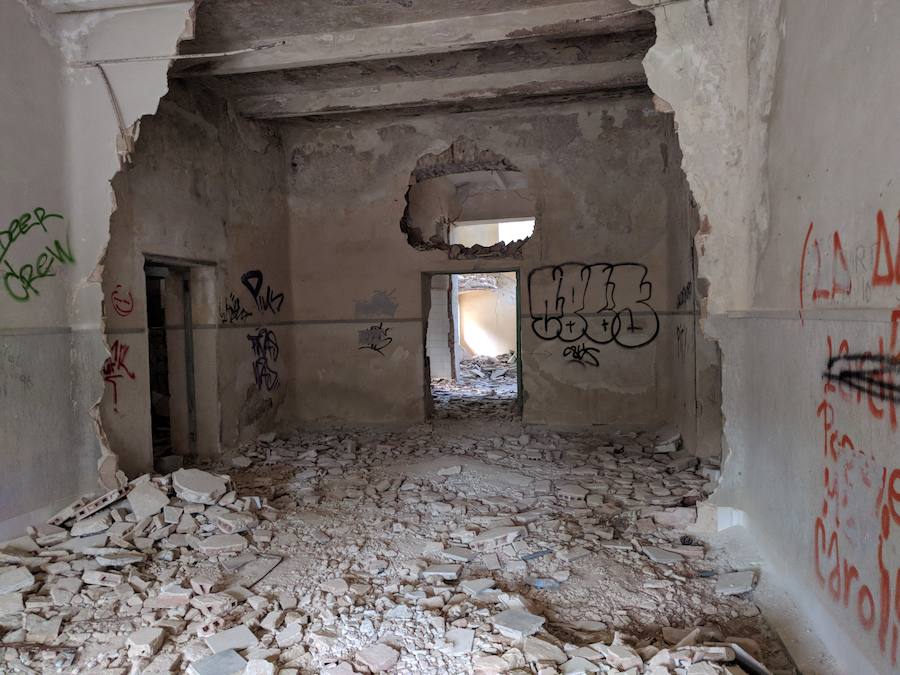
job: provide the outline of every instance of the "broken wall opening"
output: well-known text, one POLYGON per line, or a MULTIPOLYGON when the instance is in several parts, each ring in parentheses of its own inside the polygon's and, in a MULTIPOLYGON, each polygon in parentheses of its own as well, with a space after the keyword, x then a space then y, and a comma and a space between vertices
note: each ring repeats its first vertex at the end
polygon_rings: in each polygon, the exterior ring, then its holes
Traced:
POLYGON ((405 209, 400 226, 409 244, 418 250, 445 250, 450 259, 504 257, 522 258, 521 249, 535 231, 535 201, 529 187, 526 175, 507 159, 492 151, 479 149, 473 141, 460 136, 445 152, 426 155, 419 159, 410 177, 405 209))
POLYGON ((278 321, 289 314, 285 223, 284 174, 279 136, 268 127, 231 116, 225 101, 197 87, 174 82, 156 114, 142 118, 142 131, 131 160, 112 181, 118 207, 111 220, 110 235, 102 273, 102 286, 109 301, 105 306, 106 333, 129 372, 110 373, 101 407, 101 420, 112 451, 119 454, 121 467, 130 477, 148 471, 156 463, 169 470, 181 463, 219 454, 220 449, 275 427, 287 387, 283 384, 289 349, 280 349, 278 321), (166 276, 165 314, 156 325, 149 323, 144 260, 166 276), (164 343, 168 373, 153 373, 153 362, 164 343))

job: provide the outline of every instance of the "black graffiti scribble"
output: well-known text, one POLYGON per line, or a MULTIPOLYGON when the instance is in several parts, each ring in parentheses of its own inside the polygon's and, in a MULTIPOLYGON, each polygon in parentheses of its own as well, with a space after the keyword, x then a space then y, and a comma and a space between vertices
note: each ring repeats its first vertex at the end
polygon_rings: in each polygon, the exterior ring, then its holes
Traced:
POLYGON ((678 359, 683 362, 686 360, 687 354, 687 332, 685 327, 681 326, 677 326, 675 331, 676 345, 676 351, 678 359))
POLYGON ((250 341, 254 357, 253 368, 255 381, 259 390, 265 389, 270 392, 278 388, 279 384, 278 373, 272 368, 270 362, 278 361, 279 349, 275 333, 263 327, 258 329, 257 334, 248 334, 246 338, 250 341))
POLYGON ((900 385, 894 383, 895 375, 900 375, 900 357, 891 355, 855 354, 846 354, 829 359, 823 378, 831 382, 842 384, 880 400, 900 403, 900 385))
POLYGON ((231 323, 244 320, 254 315, 242 307, 240 299, 235 294, 231 293, 225 303, 225 307, 220 313, 220 320, 224 323, 231 323))
POLYGON ((585 339, 600 345, 614 342, 624 348, 639 348, 652 342, 659 332, 660 322, 655 310, 648 304, 652 294, 652 284, 646 280, 648 269, 640 263, 598 264, 565 263, 560 265, 541 267, 534 270, 528 276, 530 311, 533 331, 539 339, 573 342, 585 339))
POLYGON ((581 344, 568 346, 563 350, 562 355, 564 358, 568 357, 570 363, 575 363, 582 366, 599 367, 600 364, 597 356, 599 349, 581 344))
POLYGON ((686 285, 682 287, 677 297, 676 309, 680 309, 684 305, 691 299, 693 292, 693 286, 692 281, 688 281, 686 285))
POLYGON ((265 312, 269 310, 274 314, 280 312, 284 299, 284 293, 275 293, 270 285, 266 285, 263 293, 264 278, 263 273, 258 270, 250 270, 241 276, 241 281, 251 294, 257 307, 261 312, 265 312))
POLYGON ((383 328, 383 322, 358 332, 359 350, 368 349, 375 351, 384 356, 383 350, 392 343, 393 338, 389 336, 390 328, 383 328))

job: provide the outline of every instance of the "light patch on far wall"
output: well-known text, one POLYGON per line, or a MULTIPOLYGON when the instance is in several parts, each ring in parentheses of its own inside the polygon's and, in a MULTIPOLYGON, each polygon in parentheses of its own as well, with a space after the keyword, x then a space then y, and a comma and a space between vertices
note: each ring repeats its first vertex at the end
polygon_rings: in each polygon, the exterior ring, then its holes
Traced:
POLYGON ((489 247, 499 243, 509 244, 518 241, 523 241, 532 236, 535 228, 535 218, 520 218, 518 219, 504 219, 484 221, 465 221, 452 223, 449 234, 451 244, 457 244, 468 247, 477 245, 485 247, 489 247))
POLYGON ((500 241, 508 244, 512 242, 526 239, 533 234, 535 226, 535 218, 512 221, 502 221, 498 223, 500 241))

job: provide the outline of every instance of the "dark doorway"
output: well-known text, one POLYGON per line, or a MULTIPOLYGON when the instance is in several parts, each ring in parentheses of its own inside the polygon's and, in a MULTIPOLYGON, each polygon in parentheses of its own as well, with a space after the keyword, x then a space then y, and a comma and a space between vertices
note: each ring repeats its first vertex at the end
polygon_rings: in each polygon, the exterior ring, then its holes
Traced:
POLYGON ((161 458, 176 455, 193 454, 196 447, 196 424, 194 378, 193 329, 190 270, 149 261, 145 265, 149 356, 151 428, 154 462, 158 462, 161 458), (186 444, 178 443, 173 433, 173 421, 176 416, 180 416, 179 422, 187 425, 186 444))

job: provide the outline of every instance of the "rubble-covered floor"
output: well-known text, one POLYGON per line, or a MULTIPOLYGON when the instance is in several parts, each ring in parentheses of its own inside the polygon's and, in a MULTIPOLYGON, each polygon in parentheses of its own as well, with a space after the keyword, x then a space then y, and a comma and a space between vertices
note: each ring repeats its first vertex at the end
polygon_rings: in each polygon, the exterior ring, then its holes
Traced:
POLYGON ((461 361, 457 380, 436 378, 431 381, 434 418, 461 420, 475 418, 491 418, 497 420, 511 420, 519 417, 518 392, 515 353, 495 357, 480 356, 461 361))
POLYGON ((649 436, 537 433, 511 437, 489 436, 461 422, 435 431, 426 426, 403 433, 311 433, 253 443, 214 471, 230 474, 230 482, 196 470, 138 481, 127 498, 61 527, 44 526, 0 548, 0 638, 3 672, 127 673, 364 673, 386 668, 398 673, 643 673, 700 675, 751 672, 716 664, 733 658, 736 643, 775 670, 788 668, 788 659, 741 583, 697 534, 684 534, 709 514, 702 502, 719 470, 714 463, 701 464, 667 440, 649 436))

